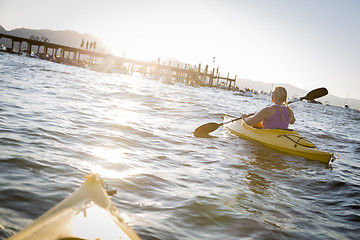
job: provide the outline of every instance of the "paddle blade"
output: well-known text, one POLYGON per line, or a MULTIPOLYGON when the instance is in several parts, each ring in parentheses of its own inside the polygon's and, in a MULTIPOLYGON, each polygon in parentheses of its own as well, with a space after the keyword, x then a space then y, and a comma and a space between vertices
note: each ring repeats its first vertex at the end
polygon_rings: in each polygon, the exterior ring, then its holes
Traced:
POLYGON ((195 129, 194 133, 195 137, 197 135, 204 135, 214 131, 219 128, 222 124, 214 123, 208 123, 203 125, 202 125, 195 129))
POLYGON ((328 94, 328 90, 325 88, 317 88, 319 89, 315 89, 309 92, 303 99, 307 100, 311 100, 322 97, 328 94))

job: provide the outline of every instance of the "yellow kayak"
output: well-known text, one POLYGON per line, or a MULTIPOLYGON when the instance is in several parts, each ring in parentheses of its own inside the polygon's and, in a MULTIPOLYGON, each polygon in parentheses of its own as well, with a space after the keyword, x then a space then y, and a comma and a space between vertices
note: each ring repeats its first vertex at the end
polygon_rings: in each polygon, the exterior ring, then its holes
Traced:
MULTIPOLYGON (((242 119, 224 125, 224 127, 233 133, 239 136, 257 141, 272 148, 291 154, 313 160, 317 160, 322 162, 329 163, 330 160, 334 160, 335 158, 333 153, 330 153, 319 150, 314 144, 302 136, 298 133, 292 130, 274 129, 265 129, 257 128, 247 125, 242 119)), ((236 118, 224 114, 223 118, 224 122, 228 122, 236 118)))
POLYGON ((140 239, 133 229, 128 225, 124 221, 120 216, 117 208, 112 202, 104 188, 102 181, 96 174, 91 174, 87 179, 80 187, 80 188, 36 220, 31 224, 10 238, 12 240, 26 239, 27 240, 40 240, 45 239, 49 240, 90 239, 116 239, 129 240, 140 239))

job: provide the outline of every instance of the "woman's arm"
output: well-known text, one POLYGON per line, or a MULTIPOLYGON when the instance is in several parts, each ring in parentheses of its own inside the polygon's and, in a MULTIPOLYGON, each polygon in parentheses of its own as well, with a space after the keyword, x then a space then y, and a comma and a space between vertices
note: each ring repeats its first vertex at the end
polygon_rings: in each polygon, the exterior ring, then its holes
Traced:
POLYGON ((292 108, 291 110, 289 106, 288 108, 288 111, 290 120, 290 124, 294 124, 296 120, 294 116, 294 114, 292 110, 292 108))
POLYGON ((259 123, 266 118, 269 114, 269 109, 268 107, 261 110, 257 113, 251 118, 246 118, 247 116, 248 115, 244 114, 242 116, 245 122, 249 125, 253 126, 259 123))

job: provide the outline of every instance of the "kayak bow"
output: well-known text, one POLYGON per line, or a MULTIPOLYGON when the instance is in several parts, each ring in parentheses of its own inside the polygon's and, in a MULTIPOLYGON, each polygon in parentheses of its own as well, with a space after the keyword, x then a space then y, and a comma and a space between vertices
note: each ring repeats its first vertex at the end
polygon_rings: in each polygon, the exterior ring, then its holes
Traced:
POLYGON ((120 216, 117 208, 112 202, 104 188, 102 181, 97 174, 90 174, 80 188, 36 220, 31 224, 9 239, 14 240, 25 239, 29 240, 54 239, 121 239, 131 240, 140 239, 133 229, 128 225, 124 221, 120 216))

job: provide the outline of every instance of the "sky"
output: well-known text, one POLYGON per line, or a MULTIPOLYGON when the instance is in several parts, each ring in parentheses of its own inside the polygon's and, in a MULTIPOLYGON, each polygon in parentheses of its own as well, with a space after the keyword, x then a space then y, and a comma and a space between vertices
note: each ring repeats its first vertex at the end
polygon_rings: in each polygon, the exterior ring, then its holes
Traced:
POLYGON ((161 56, 172 57, 186 63, 208 65, 212 67, 219 67, 224 76, 230 71, 230 77, 244 78, 264 82, 290 84, 309 91, 318 87, 326 87, 331 94, 344 98, 353 98, 360 99, 360 0, 103 0, 99 1, 91 0, 0 0, 0 24, 7 30, 20 28, 64 30, 74 30, 81 33, 92 33, 103 39, 108 45, 114 55, 120 56, 125 52, 127 57, 142 60, 154 60, 161 56))

